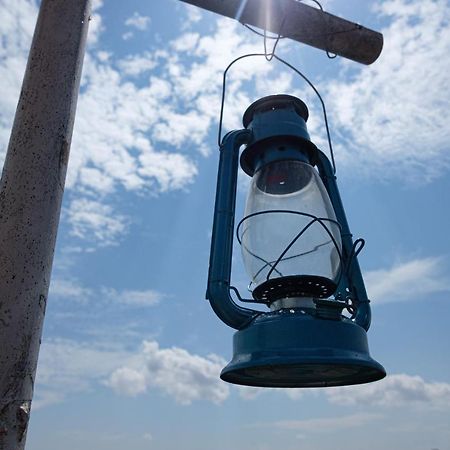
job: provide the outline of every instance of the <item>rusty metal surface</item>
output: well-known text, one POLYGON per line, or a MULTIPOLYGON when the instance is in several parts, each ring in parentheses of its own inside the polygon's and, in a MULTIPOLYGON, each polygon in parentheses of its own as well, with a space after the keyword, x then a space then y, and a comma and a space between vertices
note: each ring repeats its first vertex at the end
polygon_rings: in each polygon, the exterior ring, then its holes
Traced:
POLYGON ((25 443, 44 316, 65 179, 90 11, 90 0, 43 0, 40 9, 2 175, 0 184, 0 450, 23 450, 25 443))
POLYGON ((180 0, 186 3, 235 19, 240 22, 273 32, 314 47, 366 65, 373 63, 381 53, 383 45, 383 38, 382 34, 313 7, 294 0, 180 0))

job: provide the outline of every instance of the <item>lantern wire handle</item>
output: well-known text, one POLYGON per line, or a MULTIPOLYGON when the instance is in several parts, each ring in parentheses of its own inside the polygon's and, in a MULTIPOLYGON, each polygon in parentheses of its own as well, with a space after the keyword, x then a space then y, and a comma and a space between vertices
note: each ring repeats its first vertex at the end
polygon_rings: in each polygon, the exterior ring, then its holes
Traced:
POLYGON ((286 247, 282 252, 275 263, 271 268, 266 276, 266 280, 269 280, 270 276, 273 272, 277 266, 283 259, 284 256, 295 243, 314 223, 319 222, 330 237, 337 250, 342 261, 342 257, 338 246, 336 241, 334 237, 327 227, 322 221, 324 219, 318 218, 314 218, 304 227, 286 247))
MULTIPOLYGON (((277 44, 280 39, 286 39, 286 37, 281 34, 285 20, 287 14, 285 14, 282 22, 278 36, 267 36, 265 29, 263 34, 257 30, 246 23, 240 22, 244 27, 248 29, 252 32, 259 36, 264 38, 264 40, 268 39, 277 41, 275 45, 272 53, 274 53, 277 44)), ((310 1, 318 6, 318 7, 324 13, 324 8, 318 0, 308 0, 310 1)), ((326 54, 329 59, 334 59, 338 56, 326 50, 326 54)), ((303 0, 294 0, 300 3, 303 0)), ((267 60, 269 61, 273 58, 271 58, 267 60)), ((265 44, 266 46, 266 41, 265 44)))
MULTIPOLYGON (((283 262, 287 261, 303 256, 313 253, 319 249, 319 248, 329 244, 332 240, 330 240, 320 244, 316 245, 312 250, 294 255, 282 258, 283 262)), ((274 261, 268 262, 267 262, 265 266, 263 266, 256 272, 254 277, 256 278, 267 266, 271 266, 272 268, 272 264, 276 262, 275 259, 274 261)), ((253 252, 252 254, 244 245, 242 245, 247 252, 253 256, 253 252)), ((283 276, 280 271, 275 268, 274 270, 281 276, 283 276)))
MULTIPOLYGON (((323 99, 316 87, 309 79, 306 75, 289 63, 275 54, 273 52, 270 60, 275 59, 289 68, 297 74, 310 86, 317 96, 321 104, 326 130, 327 138, 330 154, 334 175, 336 172, 336 167, 333 148, 331 138, 326 107, 323 99)), ((226 89, 226 81, 228 72, 233 65, 239 61, 246 58, 259 56, 259 57, 263 56, 267 59, 267 53, 249 53, 251 54, 242 55, 233 60, 226 68, 223 74, 222 92, 218 136, 218 144, 220 148, 222 140, 222 133, 224 109, 226 89)))
POLYGON ((330 130, 329 126, 327 113, 325 103, 317 88, 315 86, 302 72, 286 61, 274 54, 274 58, 288 67, 300 76, 310 86, 317 96, 321 104, 326 129, 327 139, 329 147, 330 155, 333 168, 333 174, 336 174, 336 167, 333 148, 332 143, 330 130))
POLYGON ((279 42, 282 36, 281 34, 281 30, 283 29, 286 17, 286 15, 284 15, 280 28, 280 32, 279 32, 275 42, 272 50, 270 54, 267 51, 267 31, 268 30, 264 29, 264 47, 265 59, 269 62, 274 58, 276 49, 279 42))
POLYGON ((358 238, 353 244, 348 260, 347 266, 345 272, 346 270, 346 274, 350 274, 351 266, 353 262, 365 246, 365 240, 362 238, 358 238))
MULTIPOLYGON (((255 34, 261 37, 264 37, 264 34, 260 32, 251 26, 246 23, 241 22, 241 23, 244 27, 248 29, 255 34)), ((286 39, 286 37, 281 35, 273 36, 271 36, 267 35, 266 38, 268 40, 277 40, 286 39)))
MULTIPOLYGON (((310 1, 317 5, 319 9, 323 12, 324 12, 324 9, 320 2, 317 0, 308 0, 310 1)), ((337 55, 332 53, 327 50, 326 49, 326 54, 329 59, 334 59, 338 56, 337 55)), ((302 0, 297 0, 298 2, 302 2, 302 0)))
POLYGON ((229 288, 231 290, 235 293, 239 301, 246 303, 263 303, 267 305, 269 305, 269 302, 254 302, 256 301, 252 299, 248 299, 241 297, 239 290, 234 286, 230 285, 229 288))
MULTIPOLYGON (((256 278, 262 270, 269 266, 272 267, 272 264, 276 261, 268 261, 256 254, 251 251, 243 244, 242 240, 239 240, 240 244, 246 252, 256 259, 264 263, 264 264, 258 271, 255 275, 256 278)), ((274 269, 280 277, 284 275, 276 268, 274 269)), ((287 258, 285 259, 291 259, 295 257, 301 255, 295 255, 295 256, 287 258)), ((245 232, 245 230, 244 230, 241 237, 242 238, 245 232)))

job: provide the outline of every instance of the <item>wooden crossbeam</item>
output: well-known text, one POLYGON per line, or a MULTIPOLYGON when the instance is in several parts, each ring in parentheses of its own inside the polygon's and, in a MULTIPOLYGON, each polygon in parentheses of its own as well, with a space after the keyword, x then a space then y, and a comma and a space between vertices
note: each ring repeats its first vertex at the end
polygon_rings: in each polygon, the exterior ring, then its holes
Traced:
POLYGON ((380 55, 383 45, 383 38, 382 34, 303 3, 297 0, 180 0, 186 3, 205 9, 255 27, 272 32, 311 46, 366 65, 373 63, 380 55))

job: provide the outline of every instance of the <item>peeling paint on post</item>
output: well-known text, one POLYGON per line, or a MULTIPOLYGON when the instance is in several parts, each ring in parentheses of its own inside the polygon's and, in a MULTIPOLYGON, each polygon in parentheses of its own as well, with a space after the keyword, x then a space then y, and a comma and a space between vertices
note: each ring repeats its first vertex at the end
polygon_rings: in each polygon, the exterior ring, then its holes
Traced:
POLYGON ((0 185, 0 446, 0 450, 20 450, 24 449, 48 290, 74 120, 90 12, 90 0, 42 0, 11 136, 0 185))

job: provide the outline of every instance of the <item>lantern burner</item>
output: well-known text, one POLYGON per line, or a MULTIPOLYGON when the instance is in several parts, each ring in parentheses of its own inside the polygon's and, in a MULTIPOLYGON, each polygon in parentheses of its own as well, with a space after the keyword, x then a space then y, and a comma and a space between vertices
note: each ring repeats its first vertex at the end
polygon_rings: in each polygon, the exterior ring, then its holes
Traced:
POLYGON ((236 231, 237 238, 245 254, 251 256, 259 265, 255 271, 251 285, 257 284, 252 291, 253 300, 257 303, 263 303, 269 306, 276 301, 289 298, 311 298, 322 299, 327 298, 335 293, 342 277, 343 259, 340 244, 333 233, 332 225, 340 230, 340 225, 336 220, 329 218, 321 218, 304 212, 289 210, 266 210, 253 213, 246 216, 239 222, 236 231), (291 216, 307 219, 295 233, 289 243, 273 259, 265 257, 260 253, 244 244, 243 239, 245 234, 250 232, 249 220, 261 217, 274 215, 291 216), (283 263, 300 259, 317 251, 328 244, 334 247, 332 254, 335 259, 333 266, 334 278, 309 273, 299 274, 286 273, 281 267, 283 263), (314 225, 319 227, 327 238, 324 242, 318 243, 311 249, 301 252, 292 251, 296 245, 314 225), (265 280, 260 280, 261 274, 264 274, 265 280), (339 271, 334 267, 340 267, 339 271))
POLYGON ((336 291, 337 285, 331 280, 325 277, 310 275, 296 275, 292 276, 287 276, 270 279, 262 283, 255 288, 252 293, 254 300, 265 303, 271 303, 277 300, 285 298, 299 297, 328 298, 336 291))

